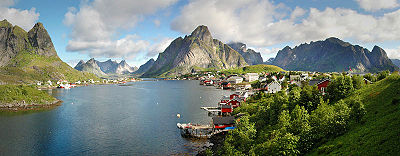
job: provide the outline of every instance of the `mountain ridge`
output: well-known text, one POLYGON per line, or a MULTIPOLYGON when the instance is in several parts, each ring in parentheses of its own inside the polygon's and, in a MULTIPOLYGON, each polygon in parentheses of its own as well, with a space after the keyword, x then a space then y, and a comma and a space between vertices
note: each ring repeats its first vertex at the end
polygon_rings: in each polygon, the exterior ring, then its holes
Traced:
POLYGON ((139 69, 136 67, 132 67, 127 64, 125 60, 120 61, 120 63, 114 60, 109 59, 106 61, 102 62, 98 61, 93 58, 92 58, 86 62, 82 60, 74 67, 76 70, 88 72, 92 73, 98 76, 106 76, 111 74, 115 74, 120 75, 129 74, 133 73, 139 69))
POLYGON ((272 63, 287 70, 311 71, 328 72, 341 72, 350 70, 364 72, 377 72, 383 70, 389 70, 391 71, 398 70, 398 67, 394 66, 390 59, 388 58, 386 52, 382 48, 375 46, 372 51, 371 51, 358 45, 353 45, 334 37, 332 37, 322 41, 311 42, 308 44, 302 44, 293 48, 287 46, 279 51, 272 63))
POLYGON ((77 71, 64 62, 59 58, 49 35, 42 23, 36 23, 31 30, 27 32, 18 26, 14 26, 6 20, 2 20, 0 23, 0 84, 25 84, 36 83, 36 81, 46 81, 50 80, 54 81, 63 80, 74 81, 92 79, 99 79, 95 75, 77 71))
POLYGON ((197 68, 207 68, 226 69, 240 67, 247 65, 244 58, 236 51, 226 44, 225 44, 218 40, 213 38, 207 26, 200 25, 188 36, 176 38, 165 50, 165 51, 159 54, 157 59, 152 67, 146 72, 141 77, 168 77, 180 74, 190 73, 192 69, 197 68))

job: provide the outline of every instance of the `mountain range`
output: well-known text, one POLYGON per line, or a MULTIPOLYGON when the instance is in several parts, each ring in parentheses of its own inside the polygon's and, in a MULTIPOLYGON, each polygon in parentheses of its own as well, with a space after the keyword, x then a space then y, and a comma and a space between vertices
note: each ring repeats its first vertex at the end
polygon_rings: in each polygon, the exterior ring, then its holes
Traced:
POLYGON ((61 79, 72 81, 92 79, 98 79, 95 75, 88 73, 78 71, 72 68, 60 59, 58 56, 51 39, 47 31, 44 27, 42 23, 35 24, 33 28, 27 32, 18 26, 14 26, 6 20, 0 21, 0 84, 19 84, 34 83, 37 81, 46 81, 50 80, 57 81, 61 79))
POLYGON ((394 65, 382 48, 375 46, 371 51, 358 45, 353 45, 334 37, 332 37, 322 41, 312 42, 309 44, 302 44, 293 48, 287 46, 278 52, 278 54, 272 62, 273 65, 276 65, 286 70, 305 71, 334 72, 339 72, 351 70, 361 72, 377 72, 383 70, 388 70, 392 71, 400 69, 394 65))
POLYGON ((242 55, 230 47, 229 45, 225 44, 218 40, 213 38, 210 32, 206 26, 202 25, 196 28, 189 36, 181 37, 176 38, 165 50, 165 51, 159 54, 157 59, 149 70, 142 75, 142 77, 155 77, 160 76, 165 77, 188 73, 195 69, 202 68, 227 69, 231 68, 242 67, 248 65, 242 55))
POLYGON ((131 74, 138 70, 138 68, 136 67, 132 67, 127 64, 125 60, 122 60, 119 64, 117 61, 113 61, 110 59, 106 61, 102 62, 98 61, 93 58, 85 62, 82 60, 74 67, 76 70, 88 72, 92 73, 98 76, 105 76, 111 74, 123 75, 124 74, 131 74))
POLYGON ((391 59, 391 60, 393 63, 394 64, 400 68, 400 59, 391 59))

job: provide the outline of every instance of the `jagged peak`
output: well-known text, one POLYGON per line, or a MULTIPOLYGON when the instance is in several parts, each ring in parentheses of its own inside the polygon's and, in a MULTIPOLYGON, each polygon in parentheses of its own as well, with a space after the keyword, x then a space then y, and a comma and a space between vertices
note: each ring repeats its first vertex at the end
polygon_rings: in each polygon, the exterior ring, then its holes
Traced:
POLYGON ((282 50, 284 51, 288 50, 292 50, 293 49, 289 46, 285 46, 282 50))
POLYGON ((204 41, 212 41, 213 39, 211 34, 207 26, 203 25, 198 26, 193 32, 192 32, 190 36, 193 37, 197 37, 204 41))
POLYGON ((1 21, 0 22, 0 27, 13 27, 13 25, 5 19, 1 21))
POLYGON ((38 29, 41 28, 39 29, 44 29, 44 25, 40 22, 39 22, 35 24, 33 28, 36 29, 34 28, 38 29))
POLYGON ((344 47, 349 46, 351 45, 351 44, 340 39, 336 37, 330 37, 325 40, 326 41, 331 43, 340 44, 342 46, 346 46, 344 47))
POLYGON ((383 48, 379 47, 380 46, 375 45, 372 50, 371 52, 378 51, 384 51, 383 48))

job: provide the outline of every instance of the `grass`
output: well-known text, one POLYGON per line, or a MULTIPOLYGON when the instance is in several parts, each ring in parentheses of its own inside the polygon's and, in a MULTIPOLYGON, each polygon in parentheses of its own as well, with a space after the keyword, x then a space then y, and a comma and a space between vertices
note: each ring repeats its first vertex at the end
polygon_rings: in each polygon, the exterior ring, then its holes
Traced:
MULTIPOLYGON (((313 151, 308 155, 396 155, 400 154, 400 90, 400 76, 397 74, 393 74, 387 78, 374 84, 370 85, 355 92, 355 94, 359 94, 368 113, 364 116, 362 124, 353 124, 348 132, 341 136, 330 140, 313 151)), ((345 100, 351 100, 351 96, 345 100)))
POLYGON ((261 64, 257 65, 247 66, 246 67, 230 69, 226 70, 224 70, 221 72, 228 74, 240 74, 253 73, 270 72, 276 72, 285 71, 281 68, 273 65, 268 65, 261 64))
POLYGON ((0 68, 0 81, 7 84, 29 84, 34 83, 37 81, 49 81, 47 80, 57 81, 61 79, 66 80, 73 82, 80 80, 86 80, 91 79, 98 80, 99 78, 93 74, 78 71, 72 68, 56 56, 50 57, 39 55, 24 51, 18 54, 11 62, 8 66, 0 68))
POLYGON ((0 85, 0 104, 8 104, 23 103, 23 101, 28 104, 50 104, 55 101, 56 101, 56 99, 45 92, 38 90, 34 87, 33 86, 21 85, 0 85))

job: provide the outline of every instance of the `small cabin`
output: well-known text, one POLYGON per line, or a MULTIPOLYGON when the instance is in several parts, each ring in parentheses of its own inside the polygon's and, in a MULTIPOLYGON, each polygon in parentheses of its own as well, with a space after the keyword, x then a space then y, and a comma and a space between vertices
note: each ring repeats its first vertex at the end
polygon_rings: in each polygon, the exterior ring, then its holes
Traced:
POLYGON ((224 113, 232 113, 233 109, 232 105, 221 105, 221 112, 224 113))

